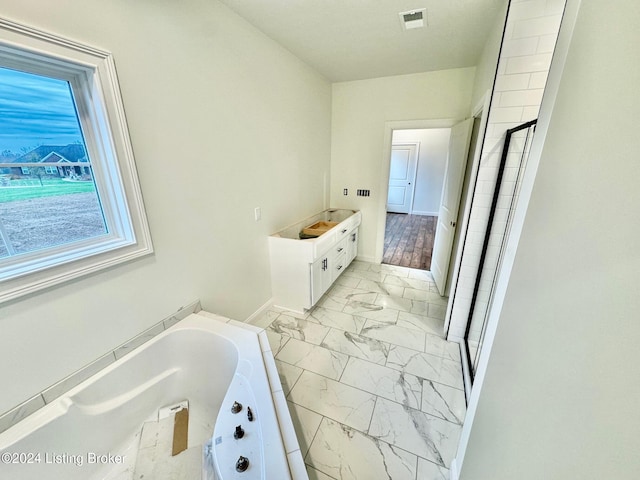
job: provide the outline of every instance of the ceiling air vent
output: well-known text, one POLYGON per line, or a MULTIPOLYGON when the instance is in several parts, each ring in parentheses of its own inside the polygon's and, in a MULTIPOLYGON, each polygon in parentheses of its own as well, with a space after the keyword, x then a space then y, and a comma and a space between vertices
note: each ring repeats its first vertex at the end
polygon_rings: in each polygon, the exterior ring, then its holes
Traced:
POLYGON ((399 13, 400 18, 403 29, 406 30, 425 27, 426 21, 426 8, 418 9, 399 13))

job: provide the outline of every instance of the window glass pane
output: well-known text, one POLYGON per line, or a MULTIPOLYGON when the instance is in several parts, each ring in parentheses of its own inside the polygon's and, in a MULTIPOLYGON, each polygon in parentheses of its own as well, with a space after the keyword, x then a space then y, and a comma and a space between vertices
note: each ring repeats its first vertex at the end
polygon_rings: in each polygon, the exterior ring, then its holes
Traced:
POLYGON ((107 228, 94 181, 91 164, 83 138, 69 82, 0 67, 0 258, 44 249, 106 234, 107 228))

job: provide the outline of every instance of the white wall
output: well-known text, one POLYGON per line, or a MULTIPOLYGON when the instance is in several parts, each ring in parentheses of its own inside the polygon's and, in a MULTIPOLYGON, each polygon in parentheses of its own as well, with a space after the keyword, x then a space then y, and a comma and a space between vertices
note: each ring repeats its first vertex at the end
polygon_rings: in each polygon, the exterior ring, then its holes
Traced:
POLYGON ((360 229, 359 257, 368 260, 374 260, 377 240, 384 235, 384 206, 386 202, 389 152, 385 150, 385 122, 393 121, 431 119, 463 119, 469 115, 475 68, 456 69, 333 84, 331 167, 331 207, 358 209, 362 211, 362 223, 360 229), (355 189, 371 189, 371 197, 355 197, 355 189), (343 188, 349 188, 349 196, 342 196, 343 188))
POLYGON ((55 2, 36 0, 11 0, 3 3, 0 15, 114 52, 135 155, 156 254, 0 307, 0 376, 2 380, 1 413, 69 374, 198 297, 204 308, 243 320, 271 298, 267 234, 324 208, 324 183, 329 173, 331 86, 323 78, 215 0, 137 1, 66 0, 55 2), (254 207, 262 207, 262 222, 254 222, 254 207))
MULTIPOLYGON (((514 0, 510 5, 489 116, 473 198, 458 276, 454 280, 454 299, 449 319, 449 340, 458 340, 464 337, 469 312, 494 190, 502 148, 507 130, 537 117, 566 0, 514 0)), ((510 198, 503 197, 496 212, 491 244, 489 248, 476 303, 474 315, 483 318, 489 303, 492 282, 509 210, 510 198)), ((520 156, 515 152, 508 159, 502 184, 512 189, 517 179, 520 156)))
POLYGON ((637 283, 640 260, 637 240, 640 235, 639 150, 640 64, 637 60, 637 47, 640 43, 640 4, 635 0, 620 0, 613 9, 607 2, 582 1, 533 188, 488 363, 460 476, 461 480, 555 480, 574 479, 595 480, 605 478, 629 480, 640 478, 638 439, 640 384, 637 380, 637 367, 640 362, 640 300, 637 283))
POLYGON ((392 138, 393 144, 410 143, 419 143, 419 150, 412 213, 422 215, 438 215, 446 166, 450 133, 450 129, 435 129, 416 129, 394 130, 392 138))

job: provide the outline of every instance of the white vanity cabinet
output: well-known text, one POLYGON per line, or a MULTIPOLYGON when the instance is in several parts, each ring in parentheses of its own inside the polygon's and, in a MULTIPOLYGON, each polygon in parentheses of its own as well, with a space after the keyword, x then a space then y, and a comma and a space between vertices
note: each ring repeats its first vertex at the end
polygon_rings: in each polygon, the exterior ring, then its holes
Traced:
POLYGON ((361 220, 361 212, 341 209, 330 209, 301 221, 270 236, 269 241, 273 298, 275 306, 299 312, 309 309, 316 303, 357 255, 358 230, 361 220), (299 235, 302 229, 319 221, 338 223, 317 238, 300 239, 299 235))

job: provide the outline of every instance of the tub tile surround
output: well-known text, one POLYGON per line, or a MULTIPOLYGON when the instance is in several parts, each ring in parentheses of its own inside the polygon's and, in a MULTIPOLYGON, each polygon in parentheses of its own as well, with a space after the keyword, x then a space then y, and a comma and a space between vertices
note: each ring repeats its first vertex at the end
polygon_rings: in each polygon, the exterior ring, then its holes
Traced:
POLYGON ((42 392, 42 396, 47 404, 51 402, 80 383, 108 366, 116 360, 116 350, 103 356, 71 375, 42 392))
POLYGON ((42 392, 38 394, 0 416, 0 432, 6 430, 46 405, 42 392))
POLYGON ((404 480, 448 480, 450 462, 454 458, 465 412, 465 402, 458 344, 446 342, 442 337, 446 300, 433 293, 434 285, 430 273, 406 268, 354 261, 312 310, 301 315, 271 307, 251 322, 264 328, 275 357, 275 362, 309 478, 313 480, 342 479, 365 480, 385 479, 404 480))
POLYGON ((159 322, 127 342, 113 352, 116 360, 121 358, 143 344, 150 340, 157 335, 165 330, 164 322, 159 322))

